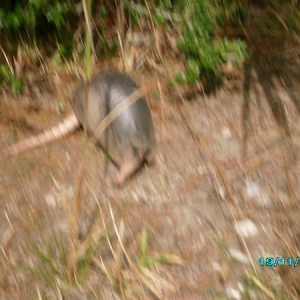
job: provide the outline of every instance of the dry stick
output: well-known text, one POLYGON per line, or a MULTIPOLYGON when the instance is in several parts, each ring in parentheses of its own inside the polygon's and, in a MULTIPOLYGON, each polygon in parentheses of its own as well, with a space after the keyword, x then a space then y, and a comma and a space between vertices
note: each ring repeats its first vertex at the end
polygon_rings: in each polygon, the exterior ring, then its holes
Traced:
POLYGON ((13 68, 9 61, 7 56, 3 48, 1 47, 3 46, 0 46, 1 52, 2 50, 3 56, 4 56, 8 66, 12 75, 15 75, 14 72, 13 68))
POLYGON ((77 262, 77 251, 76 247, 78 243, 77 234, 77 226, 79 217, 80 205, 80 195, 83 178, 85 172, 84 171, 84 165, 82 164, 81 163, 80 167, 76 185, 76 188, 74 198, 74 208, 70 209, 69 205, 67 206, 68 216, 70 228, 69 251, 69 255, 67 261, 67 275, 70 282, 72 281, 72 273, 74 274, 76 262, 77 262))
MULTIPOLYGON (((107 228, 102 229, 100 225, 100 219, 98 216, 94 222, 93 222, 92 226, 84 240, 79 244, 78 242, 77 245, 76 251, 71 252, 70 258, 71 266, 73 263, 73 268, 75 264, 75 263, 83 257, 90 246, 91 245, 97 241, 102 235, 103 237, 105 233, 107 229, 107 228)), ((90 186, 88 185, 89 190, 97 201, 98 203, 98 200, 95 194, 92 190, 90 186)), ((103 218, 103 213, 101 208, 99 205, 100 214, 103 218)), ((77 226, 75 222, 74 227, 77 226)))
POLYGON ((137 101, 143 96, 151 89, 153 88, 153 85, 148 85, 145 87, 141 87, 134 92, 115 107, 114 108, 114 109, 109 112, 96 129, 91 140, 95 140, 95 138, 97 142, 101 135, 105 130, 111 123, 114 120, 128 107, 137 101))

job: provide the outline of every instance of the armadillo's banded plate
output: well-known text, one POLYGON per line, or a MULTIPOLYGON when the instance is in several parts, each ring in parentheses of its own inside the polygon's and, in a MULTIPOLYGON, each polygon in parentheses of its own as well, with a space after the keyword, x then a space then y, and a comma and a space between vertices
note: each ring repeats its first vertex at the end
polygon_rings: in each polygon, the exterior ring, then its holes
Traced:
MULTIPOLYGON (((85 85, 81 85, 74 94, 72 105, 74 111, 79 121, 82 125, 86 124, 89 131, 94 132, 107 114, 116 106, 132 94, 138 87, 134 81, 128 76, 124 74, 112 71, 108 71, 99 73, 93 77, 89 86, 86 113, 86 119, 84 112, 85 112, 84 105, 85 105, 86 93, 85 85)), ((121 113, 110 125, 103 135, 98 139, 101 145, 114 159, 118 160, 119 156, 131 147, 138 151, 146 153, 154 146, 155 142, 153 123, 149 107, 145 98, 141 97, 138 101, 127 107, 121 113)))

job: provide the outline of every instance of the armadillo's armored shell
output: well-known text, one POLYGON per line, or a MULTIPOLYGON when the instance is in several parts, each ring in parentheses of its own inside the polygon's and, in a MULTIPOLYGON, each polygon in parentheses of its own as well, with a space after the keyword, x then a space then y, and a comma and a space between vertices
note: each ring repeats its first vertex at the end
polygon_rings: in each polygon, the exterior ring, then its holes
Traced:
MULTIPOLYGON (((74 94, 72 105, 74 111, 80 123, 87 126, 87 128, 90 132, 94 132, 107 114, 117 105, 133 93, 138 87, 132 79, 126 75, 121 73, 110 71, 99 73, 93 77, 90 83, 88 93, 88 98, 86 110, 86 118, 84 109, 86 94, 86 90, 83 84, 74 94)), ((122 155, 130 148, 142 154, 149 152, 155 146, 155 138, 152 117, 146 99, 142 97, 132 105, 125 108, 121 113, 110 125, 100 138, 99 142, 104 149, 108 152, 115 161, 119 161, 122 155)))

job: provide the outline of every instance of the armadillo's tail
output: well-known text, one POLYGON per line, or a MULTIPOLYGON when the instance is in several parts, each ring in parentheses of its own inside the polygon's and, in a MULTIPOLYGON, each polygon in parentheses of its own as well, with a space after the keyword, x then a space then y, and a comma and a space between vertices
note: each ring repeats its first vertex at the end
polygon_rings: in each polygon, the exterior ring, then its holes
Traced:
POLYGON ((79 125, 79 123, 74 113, 68 117, 64 121, 53 127, 36 136, 31 137, 7 148, 2 152, 6 156, 14 156, 20 153, 24 152, 33 148, 39 147, 62 137, 75 130, 79 125))

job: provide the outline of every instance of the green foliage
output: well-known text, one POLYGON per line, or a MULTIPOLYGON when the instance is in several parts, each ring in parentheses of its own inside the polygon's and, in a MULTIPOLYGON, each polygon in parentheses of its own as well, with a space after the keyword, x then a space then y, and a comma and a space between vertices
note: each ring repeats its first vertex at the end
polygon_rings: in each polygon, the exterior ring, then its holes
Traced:
POLYGON ((139 21, 144 19, 150 15, 154 23, 162 27, 166 30, 170 29, 179 31, 183 38, 178 44, 179 50, 185 54, 186 62, 186 69, 178 75, 172 83, 183 82, 191 84, 197 81, 202 80, 205 89, 211 89, 216 87, 223 79, 220 70, 221 65, 229 61, 234 63, 243 61, 246 56, 246 45, 240 40, 231 40, 221 37, 218 33, 219 28, 229 23, 233 26, 241 26, 245 20, 247 15, 245 6, 233 0, 190 0, 178 1, 180 0, 147 1, 145 6, 145 0, 135 0, 134 6, 130 6, 128 2, 125 1, 135 24, 139 24, 139 21), (167 18, 163 17, 168 14, 167 18))
POLYGON ((187 66, 186 71, 180 74, 176 78, 178 82, 182 82, 193 83, 201 78, 208 89, 210 89, 222 82, 222 75, 218 67, 223 63, 229 60, 233 62, 238 62, 243 61, 246 55, 246 45, 240 40, 216 39, 215 37, 217 30, 217 21, 221 19, 221 9, 216 2, 212 2, 208 0, 202 0, 200 1, 193 1, 186 11, 187 16, 184 18, 183 27, 183 40, 178 46, 181 51, 186 54, 187 62, 187 66))
POLYGON ((147 232, 145 228, 143 228, 141 238, 141 254, 139 258, 137 258, 138 264, 142 267, 147 268, 145 267, 150 267, 157 264, 158 263, 165 263, 167 260, 164 254, 162 253, 161 252, 158 256, 152 257, 151 258, 148 254, 148 241, 147 232))
POLYGON ((149 257, 147 251, 147 245, 148 247, 147 240, 147 232, 144 228, 142 231, 141 242, 141 255, 138 260, 140 266, 145 267, 150 266, 155 264, 155 260, 149 257))
POLYGON ((94 250, 92 246, 90 246, 84 256, 78 263, 77 270, 79 280, 80 279, 84 279, 87 274, 87 273, 90 269, 91 264, 94 256, 94 250))
POLYGON ((69 21, 71 15, 75 16, 76 12, 74 2, 70 0, 63 1, 51 0, 27 0, 23 1, 17 1, 5 6, 4 5, 0 6, 0 34, 12 42, 20 40, 24 42, 27 39, 35 41, 40 38, 45 42, 47 38, 56 37, 57 41, 57 47, 61 56, 70 56, 72 53, 72 37, 70 40, 69 31, 70 24, 69 21))
POLYGON ((64 24, 65 26, 65 15, 71 12, 75 13, 75 7, 73 1, 69 0, 61 2, 53 0, 31 0, 29 1, 18 2, 9 9, 0 8, 0 16, 6 16, 5 18, 1 18, 0 30, 5 33, 15 33, 26 28, 30 33, 34 33, 38 26, 39 26, 43 23, 41 22, 46 20, 47 25, 54 25, 54 28, 57 30, 61 29, 64 24))
MULTIPOLYGON (((41 246, 36 243, 32 243, 32 257, 35 264, 29 263, 24 265, 30 274, 38 280, 42 281, 48 285, 52 285, 52 288, 56 288, 57 280, 58 279, 64 282, 69 282, 68 274, 67 259, 67 254, 64 242, 61 237, 59 239, 55 233, 51 242, 45 241, 41 246)), ((79 262, 78 261, 77 272, 78 280, 84 279, 86 275, 89 270, 94 253, 94 249, 90 246, 85 254, 79 262)))
POLYGON ((0 65, 0 81, 1 85, 7 85, 11 86, 13 93, 16 94, 22 91, 22 79, 14 75, 14 74, 8 66, 3 64, 4 65, 0 65))
MULTIPOLYGON (((81 7, 81 0, 66 0, 62 1, 56 0, 17 0, 10 3, 0 4, 0 36, 3 36, 7 42, 4 44, 4 48, 10 44, 15 45, 20 43, 25 44, 29 43, 38 47, 42 44, 42 50, 45 50, 46 55, 54 55, 55 62, 60 62, 65 58, 70 58, 78 49, 80 57, 82 54, 82 38, 83 32, 80 20, 84 20, 84 14, 82 9, 78 9, 81 7), (76 32, 75 44, 73 36, 76 32)), ((108 2, 101 5, 95 1, 92 9, 93 15, 93 26, 95 26, 95 41, 102 46, 99 47, 95 46, 95 50, 101 49, 101 55, 109 53, 110 54, 114 53, 115 48, 115 44, 109 43, 106 36, 106 27, 112 24, 108 24, 108 8, 114 9, 108 2)))
POLYGON ((239 27, 245 23, 247 16, 248 7, 247 6, 247 1, 241 1, 237 2, 236 0, 217 0, 218 7, 219 13, 216 17, 217 19, 218 26, 223 27, 230 24, 230 25, 235 27, 239 27))
POLYGON ((64 248, 60 244, 59 248, 53 249, 53 247, 47 242, 43 249, 39 245, 35 244, 32 245, 33 251, 35 255, 35 265, 29 264, 27 265, 28 271, 37 279, 44 281, 48 284, 55 288, 56 281, 56 277, 60 277, 60 280, 67 281, 66 255, 64 248), (59 257, 57 257, 57 249, 59 252, 59 257))

